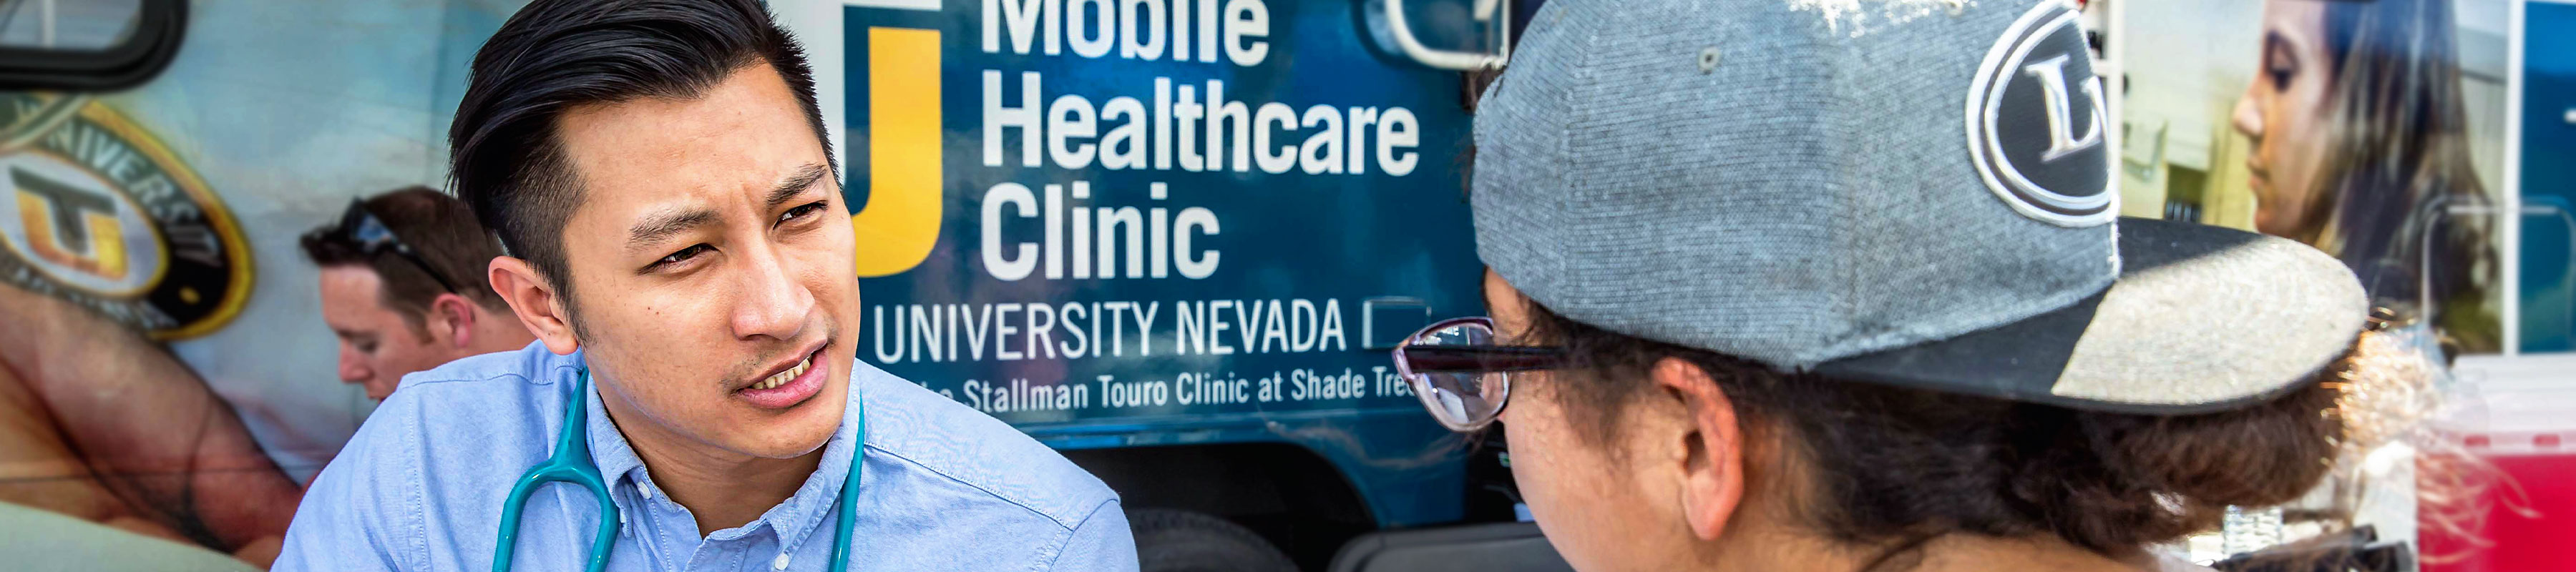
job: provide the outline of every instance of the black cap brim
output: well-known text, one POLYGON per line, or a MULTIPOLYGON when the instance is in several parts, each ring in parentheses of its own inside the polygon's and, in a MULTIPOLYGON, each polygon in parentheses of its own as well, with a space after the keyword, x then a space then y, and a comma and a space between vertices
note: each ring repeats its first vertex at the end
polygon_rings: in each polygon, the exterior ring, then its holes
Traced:
POLYGON ((1813 371, 1828 377, 2110 412, 2171 415, 2219 411, 2268 400, 2304 383, 2345 354, 2367 322, 2370 302, 2350 270, 2338 260, 2295 241, 2226 228, 2153 219, 2123 218, 2118 221, 2121 274, 2113 285, 2070 306, 2012 323, 1934 342, 1819 363, 1813 371))

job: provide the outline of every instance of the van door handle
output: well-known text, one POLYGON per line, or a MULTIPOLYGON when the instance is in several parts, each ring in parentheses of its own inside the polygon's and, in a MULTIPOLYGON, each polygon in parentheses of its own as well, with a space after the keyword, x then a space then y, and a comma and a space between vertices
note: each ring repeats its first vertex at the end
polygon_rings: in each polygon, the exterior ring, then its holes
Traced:
POLYGON ((1414 34, 1404 8, 1406 0, 1367 0, 1367 7, 1374 8, 1365 22, 1372 30, 1363 30, 1392 45, 1403 56, 1428 67, 1457 71, 1473 71, 1499 69, 1508 62, 1510 54, 1510 25, 1511 7, 1497 0, 1476 0, 1471 6, 1474 21, 1496 23, 1499 31, 1493 52, 1488 53, 1470 52, 1440 49, 1428 47, 1414 34))

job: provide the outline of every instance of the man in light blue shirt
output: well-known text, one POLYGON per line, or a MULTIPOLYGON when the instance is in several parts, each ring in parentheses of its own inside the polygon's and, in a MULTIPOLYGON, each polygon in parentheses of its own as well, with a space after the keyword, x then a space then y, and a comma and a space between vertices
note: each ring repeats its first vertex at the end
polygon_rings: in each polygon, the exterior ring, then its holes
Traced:
MULTIPOLYGON (((504 498, 521 472, 548 456, 583 355, 557 356, 534 343, 524 350, 472 357, 409 376, 314 483, 295 519, 278 570, 489 570, 504 498)), ((868 429, 856 531, 851 539, 852 570, 1135 570, 1136 564, 1127 522, 1113 493, 1088 474, 997 420, 863 363, 848 380, 865 406, 868 429)), ((840 489, 849 467, 852 427, 842 426, 820 452, 820 464, 794 494, 745 525, 711 532, 695 527, 691 507, 673 502, 592 393, 586 395, 588 444, 623 518, 609 563, 612 570, 825 570, 840 489)), ((520 570, 572 570, 588 556, 599 513, 589 492, 566 484, 543 488, 527 501, 514 560, 520 570)))
POLYGON ((408 377, 313 483, 287 534, 279 570, 487 570, 505 547, 522 570, 571 570, 602 554, 613 570, 831 570, 835 546, 848 546, 850 570, 1135 570, 1135 548, 1117 496, 1091 475, 1004 424, 855 360, 860 292, 851 274, 859 247, 880 228, 853 228, 817 114, 811 78, 799 48, 753 0, 537 0, 516 14, 479 52, 451 133, 453 187, 513 254, 492 261, 488 280, 537 340, 523 350, 473 357, 408 377), (507 501, 521 476, 559 450, 559 438, 588 447, 562 459, 597 467, 613 512, 584 487, 545 484, 516 506, 507 501), (498 533, 510 521, 520 526, 507 548, 498 533), (850 535, 835 530, 844 515, 854 519, 850 535))

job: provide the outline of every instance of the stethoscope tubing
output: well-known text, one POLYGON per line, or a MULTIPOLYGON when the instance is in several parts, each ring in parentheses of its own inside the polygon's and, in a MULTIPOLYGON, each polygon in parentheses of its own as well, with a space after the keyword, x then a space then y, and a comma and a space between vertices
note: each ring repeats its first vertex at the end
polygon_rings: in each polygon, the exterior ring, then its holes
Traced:
MULTIPOLYGON (((587 426, 587 400, 590 393, 590 375, 586 367, 580 371, 566 406, 565 422, 551 456, 519 477, 503 507, 493 567, 494 572, 511 570, 518 528, 526 500, 537 489, 548 482, 562 482, 580 486, 594 494, 602 513, 585 571, 604 572, 621 520, 605 480, 591 456, 585 433, 587 426)), ((855 408, 856 419, 850 468, 838 498, 840 507, 834 529, 833 546, 828 568, 831 572, 846 572, 854 530, 863 464, 866 426, 863 400, 855 408)))

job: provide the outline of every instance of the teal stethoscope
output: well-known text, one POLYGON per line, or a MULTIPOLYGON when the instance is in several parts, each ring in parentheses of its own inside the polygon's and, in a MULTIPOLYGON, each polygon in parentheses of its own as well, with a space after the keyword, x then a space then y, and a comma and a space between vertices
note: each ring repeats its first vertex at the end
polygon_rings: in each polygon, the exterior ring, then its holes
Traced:
MULTIPOLYGON (((565 424, 551 457, 528 471, 518 480, 504 505, 493 570, 503 572, 510 569, 522 507, 531 493, 546 482, 567 482, 587 489, 595 495, 602 512, 586 571, 603 572, 621 521, 605 480, 591 457, 585 434, 590 377, 585 367, 579 375, 567 407, 565 424)), ((838 497, 841 507, 835 527, 834 543, 828 571, 846 572, 848 557, 848 539, 853 534, 865 435, 864 403, 854 409, 857 416, 850 470, 838 497)))

